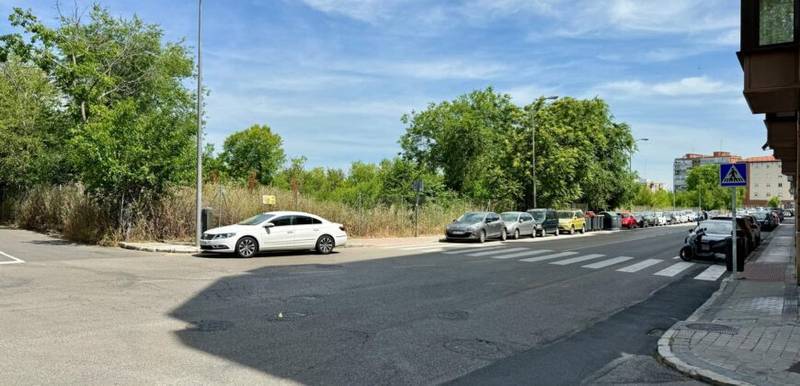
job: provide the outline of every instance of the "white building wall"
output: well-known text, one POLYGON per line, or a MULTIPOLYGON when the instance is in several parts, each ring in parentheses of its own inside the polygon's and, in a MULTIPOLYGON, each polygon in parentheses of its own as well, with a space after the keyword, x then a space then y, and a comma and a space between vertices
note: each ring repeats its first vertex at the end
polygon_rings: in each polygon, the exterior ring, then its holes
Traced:
POLYGON ((782 201, 787 200, 791 200, 793 196, 790 188, 790 184, 786 176, 781 173, 781 161, 773 162, 754 162, 749 164, 750 168, 748 177, 750 184, 749 199, 755 201, 767 201, 777 195, 782 201))

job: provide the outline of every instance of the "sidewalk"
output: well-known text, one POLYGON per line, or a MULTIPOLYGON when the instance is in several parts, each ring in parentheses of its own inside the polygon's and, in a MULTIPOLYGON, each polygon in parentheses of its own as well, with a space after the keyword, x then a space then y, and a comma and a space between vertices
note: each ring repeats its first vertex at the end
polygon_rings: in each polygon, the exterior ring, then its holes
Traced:
POLYGON ((663 335, 659 342, 658 352, 662 360, 683 373, 716 384, 751 385, 800 385, 800 321, 798 317, 798 293, 794 270, 794 225, 788 221, 773 231, 771 238, 754 253, 742 274, 743 280, 726 279, 719 290, 687 320, 677 323, 663 335))

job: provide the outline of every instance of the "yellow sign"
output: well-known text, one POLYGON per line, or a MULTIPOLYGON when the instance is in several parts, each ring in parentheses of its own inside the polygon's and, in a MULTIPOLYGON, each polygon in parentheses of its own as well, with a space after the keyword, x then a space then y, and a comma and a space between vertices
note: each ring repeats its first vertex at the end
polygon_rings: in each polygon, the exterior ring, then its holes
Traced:
POLYGON ((262 203, 265 205, 275 205, 276 203, 276 196, 272 195, 263 195, 262 198, 262 203))

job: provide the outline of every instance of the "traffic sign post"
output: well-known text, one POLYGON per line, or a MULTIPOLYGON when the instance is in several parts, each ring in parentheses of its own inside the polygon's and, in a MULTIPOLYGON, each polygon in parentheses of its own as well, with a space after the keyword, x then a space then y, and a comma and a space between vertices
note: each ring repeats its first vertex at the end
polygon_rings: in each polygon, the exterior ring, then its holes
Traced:
POLYGON ((731 188, 731 206, 732 228, 731 248, 732 250, 732 267, 734 279, 738 279, 738 265, 737 246, 738 242, 737 233, 736 203, 736 187, 745 187, 747 184, 747 169, 746 164, 722 164, 720 167, 720 186, 731 188))
POLYGON ((420 194, 424 188, 424 182, 420 179, 418 179, 413 182, 412 186, 416 193, 415 209, 414 216, 415 228, 414 237, 418 237, 418 220, 419 208, 420 194))

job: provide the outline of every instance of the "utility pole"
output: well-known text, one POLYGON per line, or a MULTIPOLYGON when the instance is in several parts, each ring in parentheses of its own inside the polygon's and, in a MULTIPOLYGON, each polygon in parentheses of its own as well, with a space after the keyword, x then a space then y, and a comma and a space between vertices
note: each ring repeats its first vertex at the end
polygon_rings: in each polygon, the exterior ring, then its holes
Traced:
POLYGON ((202 138, 203 134, 202 127, 202 59, 201 55, 202 19, 202 0, 198 0, 198 25, 197 48, 197 139, 196 183, 196 236, 195 245, 199 248, 202 235, 202 166, 202 138))
MULTIPOLYGON (((531 115, 532 139, 532 179, 533 201, 533 209, 537 208, 536 166, 536 149, 535 145, 536 131, 536 122, 535 118, 536 110, 532 110, 531 115)), ((542 104, 547 100, 554 100, 560 98, 557 96, 552 96, 548 97, 541 97, 540 100, 542 104)))

